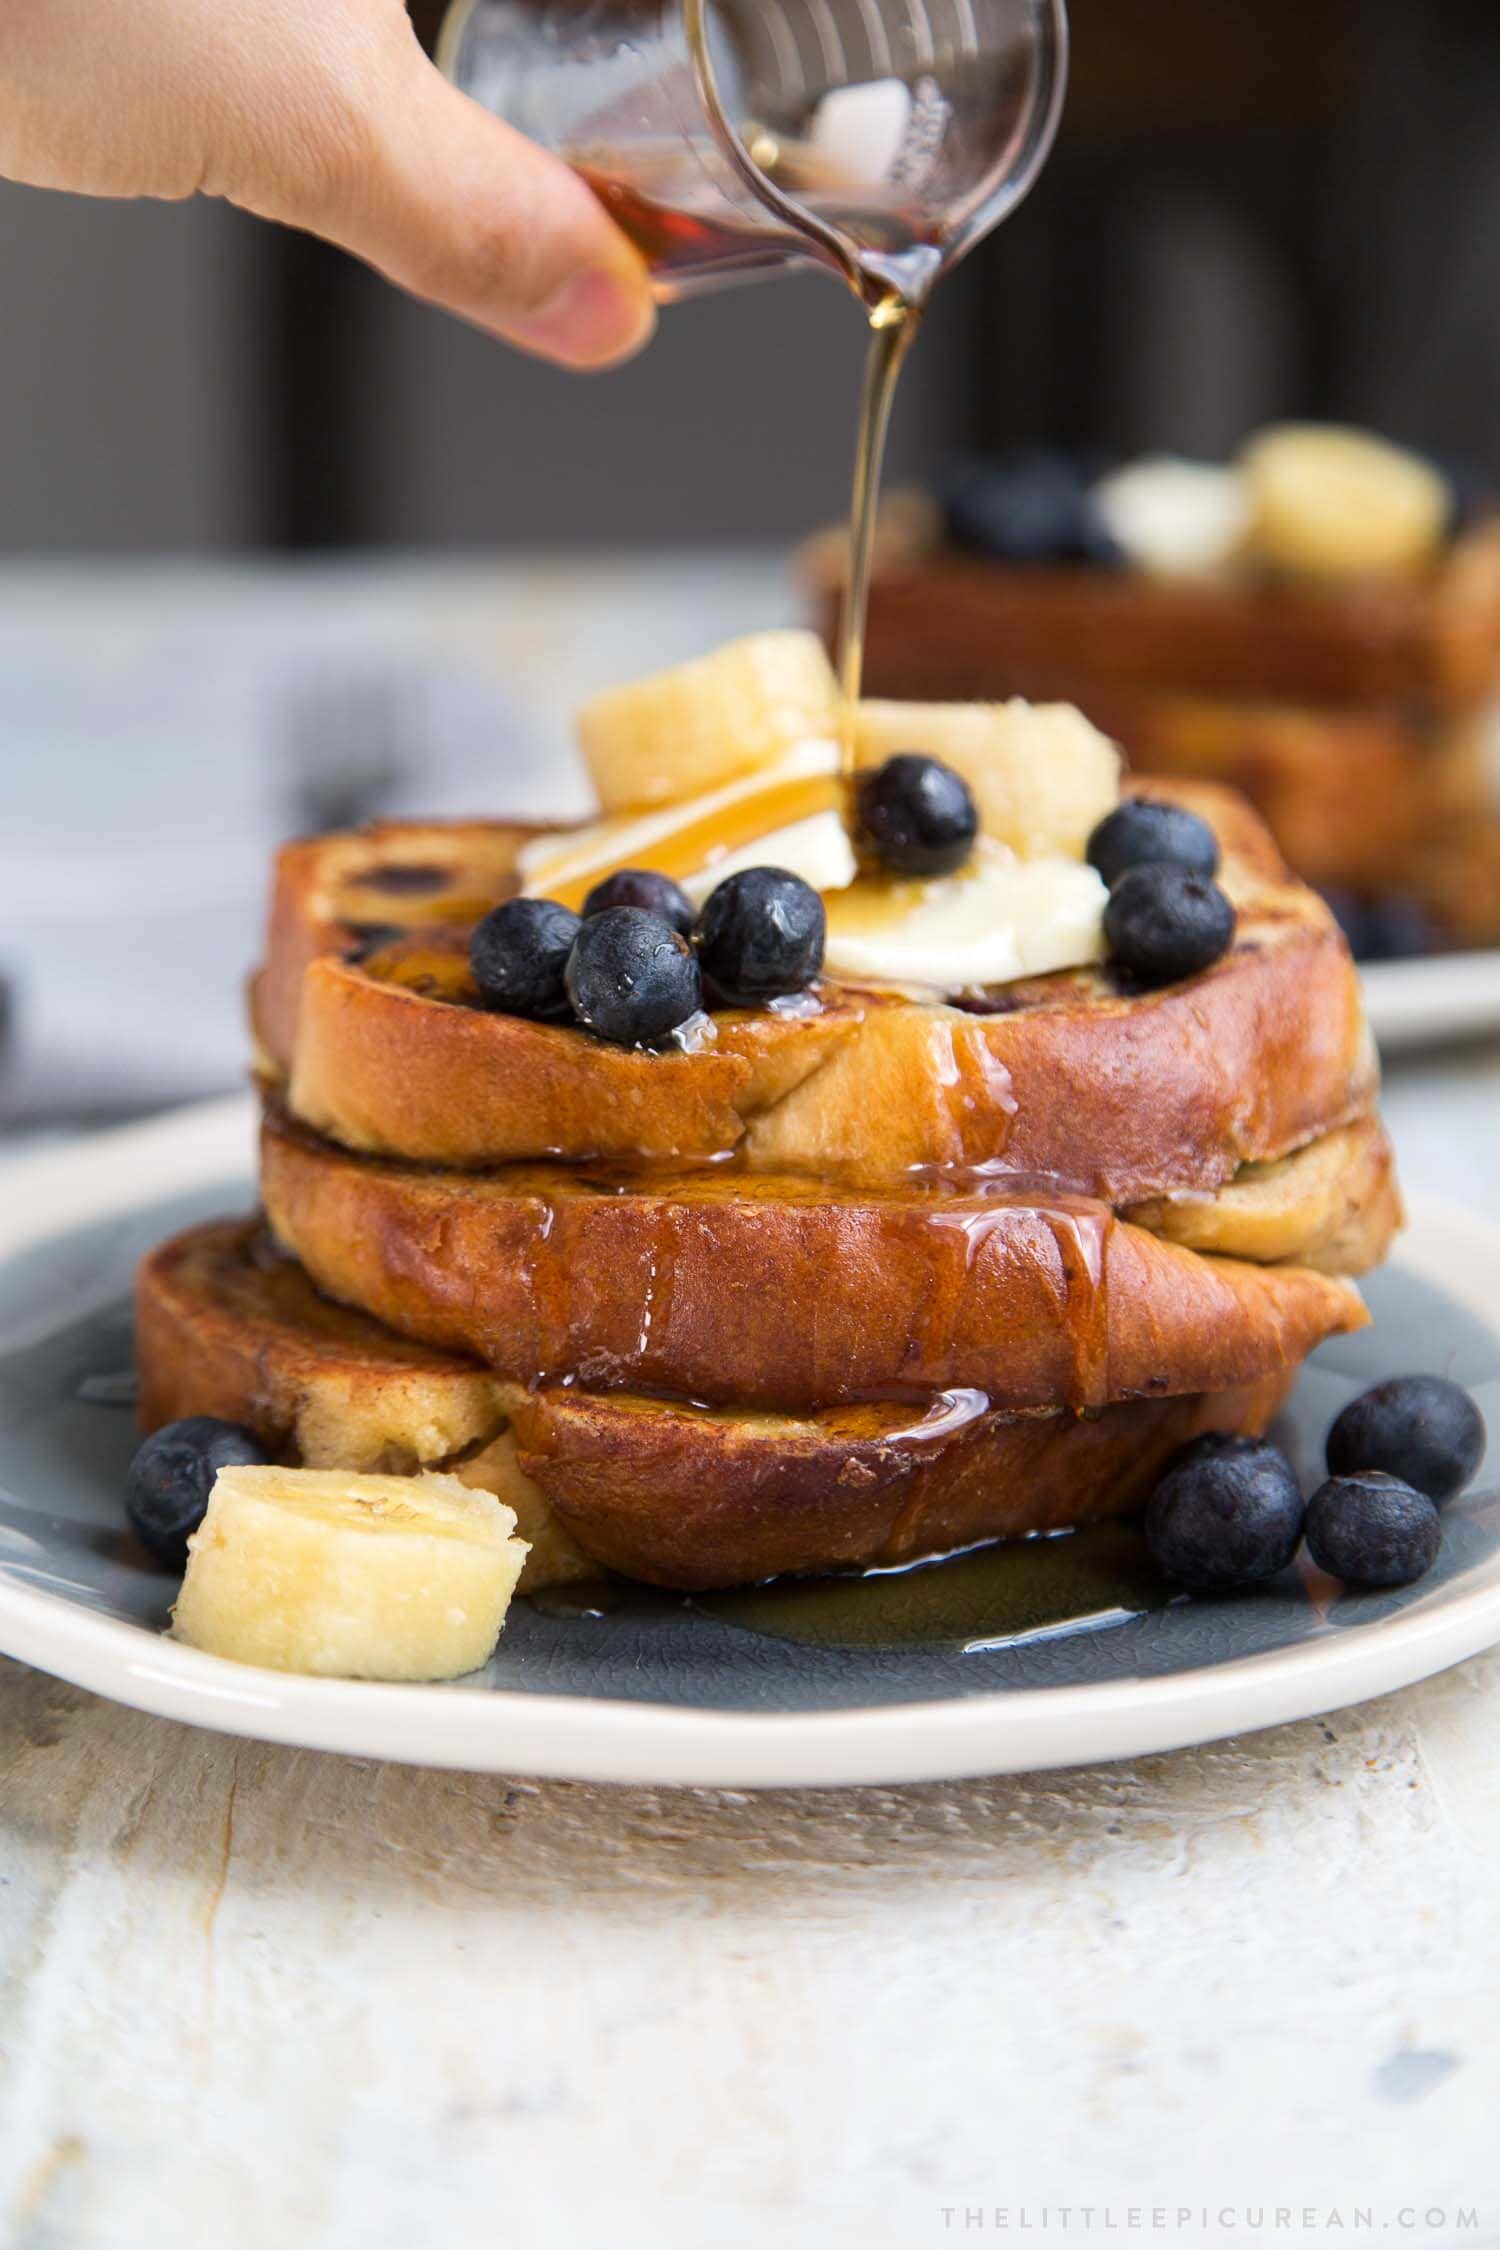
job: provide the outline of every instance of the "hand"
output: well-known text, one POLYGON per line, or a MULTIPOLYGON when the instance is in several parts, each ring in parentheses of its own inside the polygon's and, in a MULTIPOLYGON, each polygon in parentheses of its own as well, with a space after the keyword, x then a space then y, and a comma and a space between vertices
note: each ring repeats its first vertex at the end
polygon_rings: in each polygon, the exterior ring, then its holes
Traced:
POLYGON ((642 346, 655 324, 643 263, 573 172, 449 86, 420 50, 400 0, 29 0, 0 5, 0 177, 94 196, 182 198, 201 191, 327 238, 366 260, 397 284, 531 351, 577 368, 606 366, 642 346))

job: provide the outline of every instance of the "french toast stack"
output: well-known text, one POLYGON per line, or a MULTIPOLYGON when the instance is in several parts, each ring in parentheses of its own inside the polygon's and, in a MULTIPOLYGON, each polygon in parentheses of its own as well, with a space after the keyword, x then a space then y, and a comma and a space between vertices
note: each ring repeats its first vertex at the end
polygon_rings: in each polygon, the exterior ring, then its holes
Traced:
MULTIPOLYGON (((1480 522, 1430 536, 1419 521, 1410 547, 1375 548, 1381 471, 1401 476, 1400 458, 1366 440, 1376 504, 1367 512, 1339 492, 1330 504, 1308 441, 1342 443, 1344 433, 1286 432, 1262 440, 1266 449, 1290 439, 1293 533, 1267 562, 1254 551, 1255 523, 1204 568, 1196 555, 1129 556, 1107 542, 1103 557, 1021 560, 984 550, 981 525, 968 537, 946 536, 938 512, 915 506, 894 510, 870 607, 867 692, 880 697, 927 699, 1017 696, 1077 702, 1121 743, 1139 773, 1217 781, 1242 793, 1264 816, 1289 862, 1303 878, 1348 902, 1351 927, 1368 928, 1371 957, 1431 942, 1478 946, 1500 939, 1500 832, 1492 775, 1500 667, 1500 523, 1480 522), (1409 908, 1403 923, 1387 910, 1397 901, 1409 908)), ((1148 462, 1124 473, 1154 512, 1181 504, 1173 478, 1184 479, 1191 514, 1193 478, 1231 475, 1148 462)), ((810 549, 808 571, 830 645, 836 635, 843 573, 836 542, 810 549)))
MULTIPOLYGON (((943 994, 829 973, 789 1005, 716 1007, 655 1050, 484 1006, 469 957, 473 925, 567 847, 507 824, 389 825, 287 846, 277 865, 266 958, 251 992, 262 1097, 261 1214, 197 1228, 156 1252, 140 1275, 139 1352, 147 1426, 203 1413, 248 1426, 286 1464, 394 1473, 441 1466, 512 1505, 531 1547, 522 1590, 614 1572, 676 1589, 715 1588, 788 1573, 877 1566, 1139 1511, 1172 1452, 1202 1431, 1262 1432, 1317 1343, 1367 1318, 1351 1279, 1382 1257, 1400 1214, 1356 978, 1343 937, 1321 902, 1290 877, 1258 819, 1225 791, 1162 789, 1213 826, 1236 922, 1230 950, 1198 975, 1146 989, 1102 959, 943 994)), ((997 826, 1025 791, 975 787, 997 826)), ((971 770, 998 754, 974 713, 971 770)), ((622 836, 641 817, 616 791, 622 836)))

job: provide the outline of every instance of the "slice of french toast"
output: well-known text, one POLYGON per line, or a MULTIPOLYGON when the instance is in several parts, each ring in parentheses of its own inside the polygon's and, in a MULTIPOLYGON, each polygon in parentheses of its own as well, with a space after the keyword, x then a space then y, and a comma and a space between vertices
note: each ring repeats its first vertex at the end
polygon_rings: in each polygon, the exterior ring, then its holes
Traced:
MULTIPOLYGON (((1367 1315, 1349 1283, 1304 1269, 1205 1257, 1116 1218, 1105 1203, 1061 1191, 1054 1182, 908 1183, 875 1191, 718 1165, 646 1175, 542 1164, 471 1176, 349 1154, 271 1109, 262 1131, 261 1190, 274 1232, 325 1292, 424 1342, 472 1355, 531 1388, 568 1381, 599 1390, 646 1390, 713 1403, 804 1411, 871 1397, 916 1398, 957 1387, 983 1390, 995 1406, 1096 1408, 1119 1399, 1235 1388, 1299 1362, 1323 1337, 1363 1326, 1367 1315)), ((1396 1214, 1371 1206, 1368 1255, 1380 1254, 1396 1214)))
MULTIPOLYGON (((1417 576, 1352 580, 1343 584, 1164 578, 1063 566, 1012 566, 891 539, 869 599, 866 694, 906 700, 984 699, 1020 695, 1038 702, 1075 700, 1102 717, 1118 697, 1174 691, 1197 696, 1276 699, 1313 706, 1417 704, 1451 710, 1492 692, 1500 617, 1500 523, 1486 522, 1464 536, 1436 567, 1417 576)), ((835 641, 842 598, 842 567, 830 549, 812 548, 805 566, 829 646, 835 641)))
POLYGON ((556 1389, 524 1397, 515 1422, 521 1467, 544 1489, 559 1518, 600 1562, 630 1577, 689 1591, 751 1583, 784 1574, 897 1565, 979 1543, 1074 1528, 1140 1513, 1172 1453, 1205 1430, 1263 1435, 1293 1387, 1299 1369, 1290 1366, 1228 1391, 1116 1403, 1088 1416, 1057 1409, 1018 1414, 990 1410, 962 1391, 933 1401, 926 1416, 893 1407, 863 1407, 802 1417, 704 1410, 644 1397, 556 1389))
MULTIPOLYGON (((1215 825, 1224 853, 1223 882, 1240 916, 1234 950, 1200 976, 1151 992, 1129 989, 1104 968, 1065 972, 938 1005, 828 983, 816 1013, 723 1012, 691 1050, 646 1054, 478 1007, 461 931, 402 938, 353 960, 328 949, 306 962, 306 932, 293 950, 303 961, 299 1029, 271 1058, 289 1075, 288 1102, 305 1122, 351 1149, 473 1169, 541 1157, 643 1161, 737 1155, 745 1167, 878 1185, 924 1167, 949 1170, 992 1164, 1057 1178, 1115 1203, 1218 1188, 1246 1162, 1273 1161, 1366 1109, 1376 1077, 1355 971, 1332 915, 1287 872, 1262 825, 1237 798, 1211 788, 1160 784, 1152 792, 1192 807, 1215 825)), ((280 991, 290 974, 280 963, 266 977, 280 991)))
POLYGON ((1136 1512, 1172 1450, 1202 1430, 1263 1431, 1296 1377, 1290 1366, 1229 1392, 1128 1402, 1082 1418, 1061 1410, 1009 1416, 960 1391, 914 1408, 865 1405, 812 1416, 715 1412, 643 1397, 554 1389, 531 1394, 475 1365, 401 1340, 365 1316, 329 1304, 249 1219, 200 1225, 159 1248, 141 1267, 136 1304, 143 1421, 148 1429, 185 1414, 214 1413, 253 1428, 285 1463, 391 1474, 441 1466, 508 1503, 531 1547, 521 1591, 597 1577, 605 1567, 669 1587, 704 1588, 747 1583, 780 1573, 897 1563, 986 1539, 1020 1536, 1136 1512))

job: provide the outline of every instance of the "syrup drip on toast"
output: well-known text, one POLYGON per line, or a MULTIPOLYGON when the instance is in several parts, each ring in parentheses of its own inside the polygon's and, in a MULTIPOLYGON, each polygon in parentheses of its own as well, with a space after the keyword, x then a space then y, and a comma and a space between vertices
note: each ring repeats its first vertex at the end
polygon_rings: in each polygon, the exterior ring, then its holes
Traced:
MULTIPOLYGON (((706 1203, 791 1204, 812 1210, 844 1199, 819 1178, 746 1171, 732 1158, 715 1165, 642 1169, 593 1165, 560 1183, 555 1167, 514 1166, 508 1180, 535 1212, 521 1276, 536 1389, 605 1389, 701 1412, 716 1411, 662 1379, 687 1344, 697 1316, 692 1294, 682 1316, 690 1334, 674 1334, 679 1270, 706 1203), (639 1198, 642 1224, 630 1247, 639 1285, 632 1333, 601 1343, 596 1311, 575 1289, 567 1256, 541 1254, 582 1201, 611 1196, 639 1198)), ((899 1380, 872 1390, 832 1383, 845 1413, 914 1407, 916 1418, 840 1432, 901 1446, 943 1442, 992 1406, 983 1390, 952 1387, 947 1370, 973 1348, 969 1327, 973 1279, 995 1237, 1009 1234, 1004 1255, 1021 1255, 1037 1270, 1058 1305, 1072 1355, 1073 1378, 1059 1404, 1079 1413, 1097 1410, 1109 1398, 1108 1240, 1116 1218, 1105 1203, 1063 1190, 1053 1181, 994 1172, 859 1194, 868 1205, 894 1204, 911 1213, 913 1251, 927 1258, 922 1314, 910 1337, 899 1380)), ((748 1406, 722 1409, 743 1416, 748 1406)))

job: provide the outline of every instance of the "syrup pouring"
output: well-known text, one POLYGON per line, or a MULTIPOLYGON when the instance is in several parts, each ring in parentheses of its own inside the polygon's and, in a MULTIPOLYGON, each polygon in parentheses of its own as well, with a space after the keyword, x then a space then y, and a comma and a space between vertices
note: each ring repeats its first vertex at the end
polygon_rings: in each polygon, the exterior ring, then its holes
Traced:
MULTIPOLYGON (((1036 178, 1055 138, 1067 76, 1065 0, 679 0, 456 0, 444 27, 438 58, 454 81, 525 134, 561 155, 583 175, 646 260, 660 302, 809 263, 844 279, 864 309, 872 333, 858 417, 849 559, 838 671, 848 713, 859 703, 876 504, 896 382, 934 287, 971 247, 1014 209, 1036 178)), ((846 765, 853 769, 853 724, 845 732, 846 765)))

